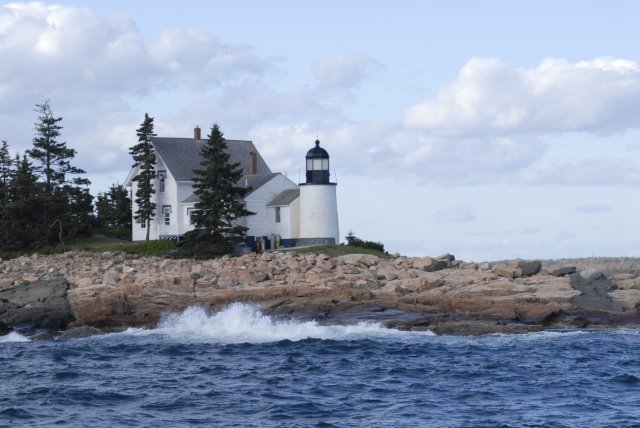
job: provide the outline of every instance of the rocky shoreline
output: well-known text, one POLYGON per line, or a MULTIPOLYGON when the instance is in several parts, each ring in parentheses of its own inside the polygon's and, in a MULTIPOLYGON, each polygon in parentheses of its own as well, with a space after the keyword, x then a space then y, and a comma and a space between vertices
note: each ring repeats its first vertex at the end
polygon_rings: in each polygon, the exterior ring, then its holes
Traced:
POLYGON ((170 259, 153 257, 137 258, 121 253, 100 253, 76 252, 57 255, 33 255, 0 262, 0 335, 24 328, 48 330, 41 337, 49 338, 65 330, 67 337, 119 330, 132 326, 154 327, 162 315, 199 305, 214 312, 234 302, 249 302, 259 305, 265 313, 302 319, 314 319, 322 323, 350 323, 363 320, 377 320, 390 327, 404 329, 428 329, 440 334, 517 333, 561 328, 640 327, 640 278, 630 274, 620 274, 607 278, 598 270, 567 266, 550 272, 541 270, 541 263, 534 261, 515 261, 493 266, 488 263, 465 263, 448 254, 437 257, 410 258, 406 257, 386 258, 357 254, 336 257, 290 252, 271 252, 210 260, 170 259))

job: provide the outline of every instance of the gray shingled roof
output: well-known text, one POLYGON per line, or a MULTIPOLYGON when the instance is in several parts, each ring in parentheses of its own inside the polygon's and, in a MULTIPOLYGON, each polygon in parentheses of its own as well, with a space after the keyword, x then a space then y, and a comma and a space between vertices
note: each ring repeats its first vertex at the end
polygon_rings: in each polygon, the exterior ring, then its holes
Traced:
POLYGON ((247 175, 243 176, 238 183, 239 186, 244 187, 250 187, 251 191, 247 195, 247 196, 255 191, 261 187, 272 179, 280 173, 267 173, 269 174, 247 175))
MULTIPOLYGON (((250 187, 251 190, 245 197, 249 195, 261 187, 272 179, 280 173, 267 173, 269 174, 247 175, 243 176, 237 184, 242 187, 250 187)), ((182 201, 182 203, 194 203, 199 201, 199 198, 195 194, 189 195, 189 197, 182 201)))
POLYGON ((283 191, 279 194, 270 202, 265 206, 269 207, 282 206, 286 206, 290 205, 293 201, 299 197, 300 191, 299 189, 289 189, 283 191))
MULTIPOLYGON (((190 181, 194 178, 193 168, 199 168, 201 160, 200 149, 207 140, 197 140, 190 138, 166 138, 154 137, 152 141, 157 154, 164 162, 176 181, 190 181)), ((253 150, 257 155, 257 174, 268 174, 272 172, 252 142, 244 140, 226 140, 231 163, 240 163, 244 173, 248 173, 250 154, 253 150)))
POLYGON ((191 195, 182 201, 182 203, 192 203, 199 202, 200 198, 194 194, 191 194, 191 195))

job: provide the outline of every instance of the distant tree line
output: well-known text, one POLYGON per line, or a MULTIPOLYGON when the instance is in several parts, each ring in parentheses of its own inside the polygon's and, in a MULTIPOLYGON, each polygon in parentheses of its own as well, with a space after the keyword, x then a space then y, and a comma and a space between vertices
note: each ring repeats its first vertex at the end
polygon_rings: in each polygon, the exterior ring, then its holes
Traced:
POLYGON ((0 147, 0 251, 35 249, 48 245, 64 245, 65 241, 99 232, 125 237, 130 236, 131 216, 130 212, 131 202, 123 186, 113 185, 107 192, 98 194, 94 211, 93 197, 89 191, 90 182, 85 176, 86 172, 72 164, 76 153, 75 149, 68 148, 66 142, 60 141, 62 118, 53 116, 49 101, 36 105, 37 118, 32 147, 21 154, 11 155, 8 142, 3 140, 0 147))

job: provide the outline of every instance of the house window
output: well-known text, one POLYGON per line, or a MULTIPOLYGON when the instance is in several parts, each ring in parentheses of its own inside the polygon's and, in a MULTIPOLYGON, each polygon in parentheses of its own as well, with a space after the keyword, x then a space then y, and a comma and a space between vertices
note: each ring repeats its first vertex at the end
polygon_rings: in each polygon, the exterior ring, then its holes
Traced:
POLYGON ((142 221, 140 224, 140 227, 144 229, 145 227, 146 229, 146 221, 142 221))
POLYGON ((193 208, 188 208, 187 211, 187 217, 189 224, 193 225, 194 224, 194 217, 196 210, 193 208))
POLYGON ((281 221, 281 207, 275 207, 275 223, 280 223, 281 221))
POLYGON ((170 205, 168 206, 163 206, 164 222, 165 225, 170 225, 171 221, 171 207, 170 205))
POLYGON ((158 171, 157 175, 158 183, 158 192, 160 193, 164 193, 165 191, 166 171, 158 171))

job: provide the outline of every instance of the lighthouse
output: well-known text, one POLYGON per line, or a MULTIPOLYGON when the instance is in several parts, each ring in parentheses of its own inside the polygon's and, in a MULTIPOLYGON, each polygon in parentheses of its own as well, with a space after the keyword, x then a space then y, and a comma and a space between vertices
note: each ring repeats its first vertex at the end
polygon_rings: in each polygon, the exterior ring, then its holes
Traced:
POLYGON ((329 153, 320 146, 320 141, 316 139, 315 144, 306 154, 306 182, 299 184, 300 193, 299 230, 300 243, 309 244, 339 244, 339 231, 336 192, 337 183, 330 183, 329 160, 329 153))

